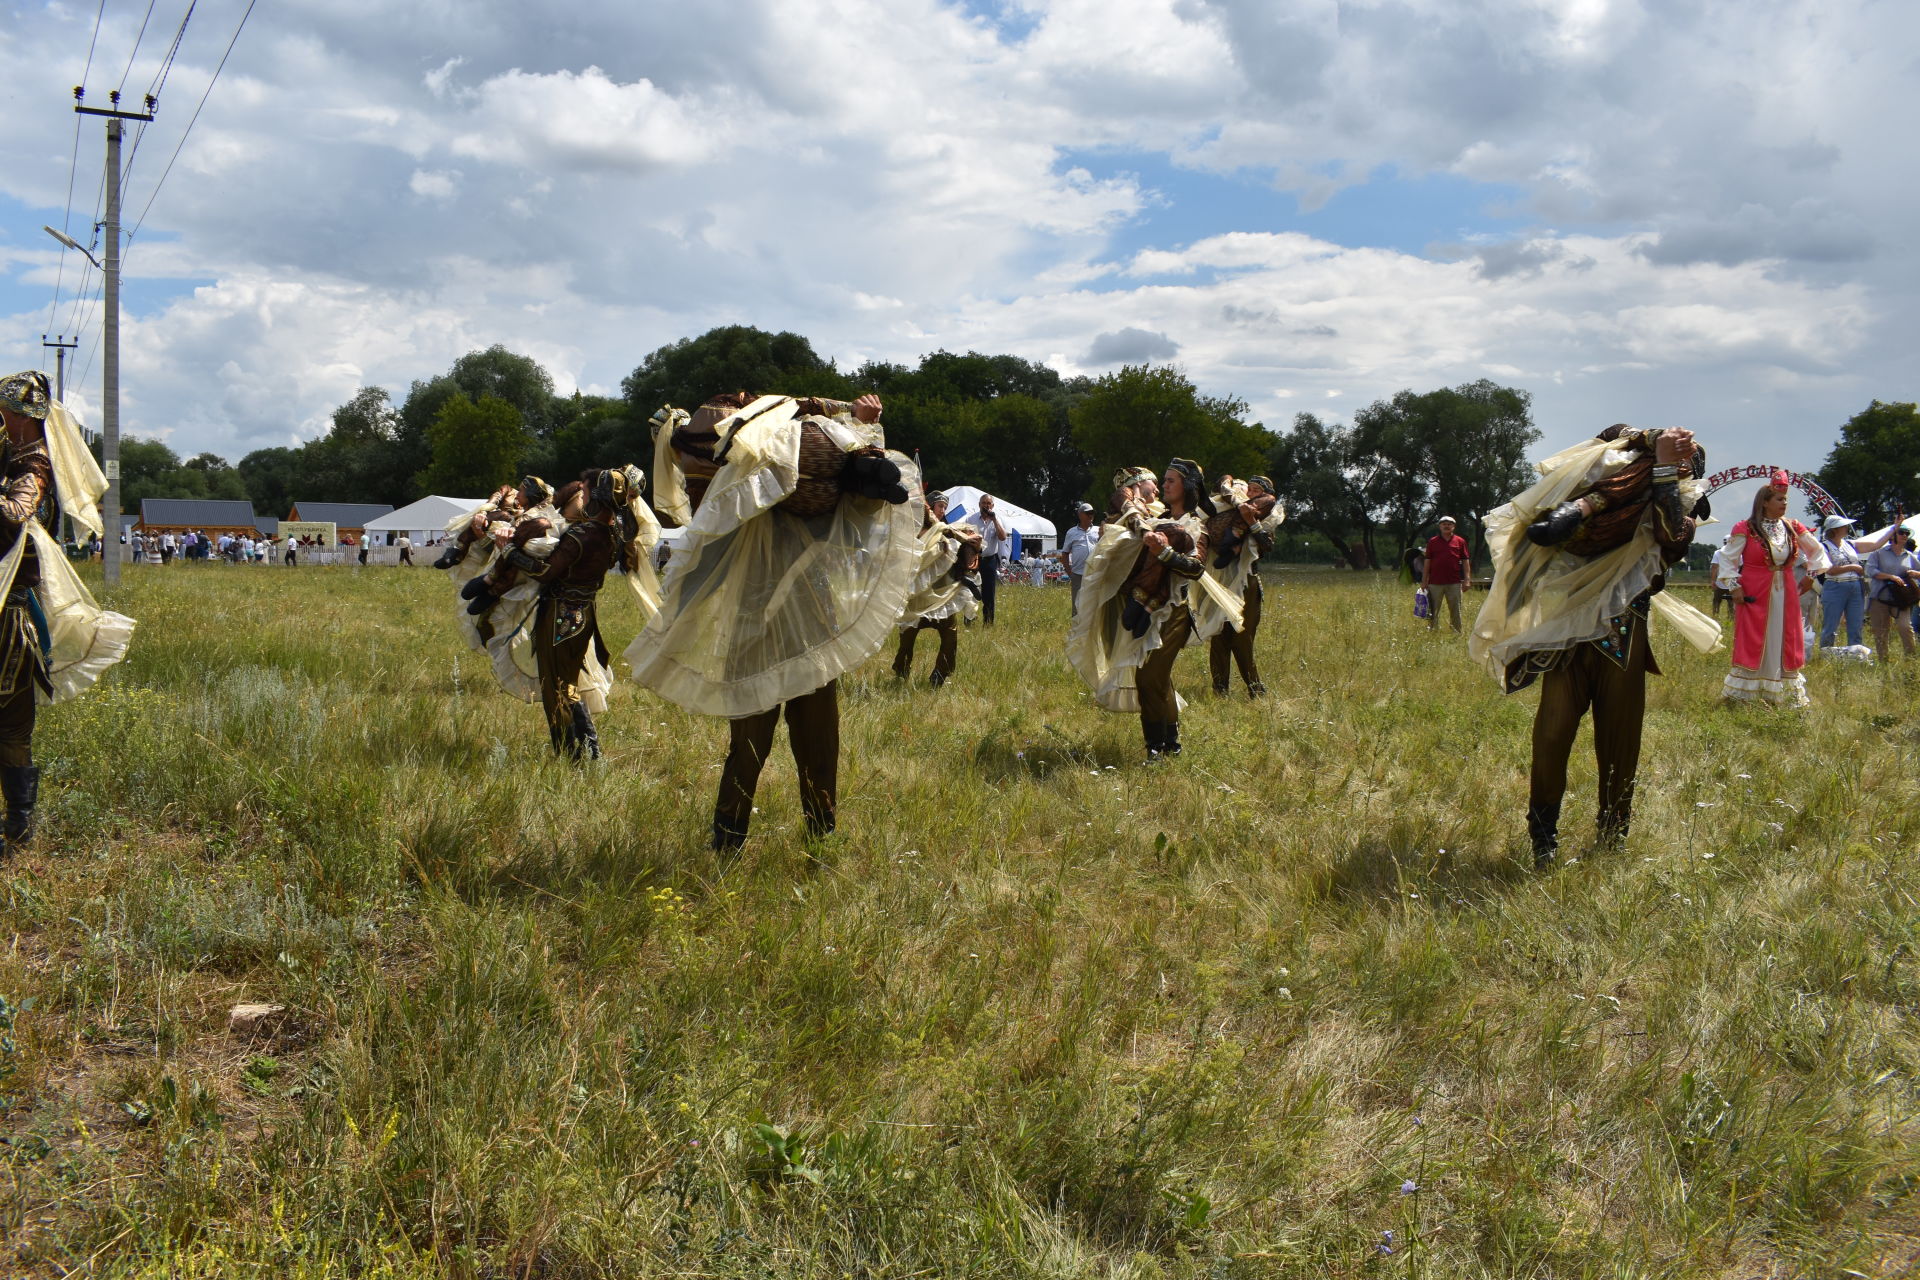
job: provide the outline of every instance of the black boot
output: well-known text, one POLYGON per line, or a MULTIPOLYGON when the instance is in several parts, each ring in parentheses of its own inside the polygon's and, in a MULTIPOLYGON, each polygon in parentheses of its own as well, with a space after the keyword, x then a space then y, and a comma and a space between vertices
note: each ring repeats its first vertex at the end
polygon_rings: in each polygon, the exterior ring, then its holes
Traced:
POLYGON ((1253 681, 1248 683, 1248 691, 1250 699, 1258 699, 1266 696, 1267 691, 1262 683, 1258 681, 1253 681))
POLYGON ((8 851, 28 847, 33 839, 35 827, 34 817, 40 769, 34 766, 0 767, 0 792, 4 793, 6 812, 4 823, 5 846, 8 851))
POLYGON ((464 558, 466 549, 455 543, 449 543, 434 563, 433 568, 444 570, 451 569, 464 558))
POLYGON ((581 703, 575 703, 572 709, 572 721, 569 734, 568 753, 571 759, 578 762, 584 759, 598 760, 602 756, 596 729, 587 708, 581 703))
POLYGON ((460 597, 469 601, 467 612, 474 617, 488 612, 497 603, 498 597, 492 590, 490 582, 484 574, 472 579, 461 588, 460 597))
POLYGON ((1179 740, 1179 725, 1177 720, 1162 723, 1162 752, 1168 756, 1178 756, 1181 751, 1181 744, 1179 740))
POLYGON ((743 846, 748 833, 745 824, 736 825, 716 813, 711 829, 710 848, 717 852, 726 853, 738 852, 743 846))
POLYGON ((1219 698, 1225 698, 1230 696, 1230 687, 1224 683, 1215 683, 1212 687, 1212 691, 1215 696, 1219 698))
POLYGON ((930 675, 929 682, 931 687, 936 688, 942 687, 947 681, 948 677, 946 673, 936 669, 930 675))
POLYGON ((1142 728, 1148 763, 1154 763, 1163 758, 1164 740, 1164 726, 1161 722, 1142 719, 1142 728))
POLYGON ((1532 848, 1535 870, 1546 870, 1554 864, 1558 846, 1557 827, 1560 810, 1560 804, 1528 806, 1527 821, 1532 848))

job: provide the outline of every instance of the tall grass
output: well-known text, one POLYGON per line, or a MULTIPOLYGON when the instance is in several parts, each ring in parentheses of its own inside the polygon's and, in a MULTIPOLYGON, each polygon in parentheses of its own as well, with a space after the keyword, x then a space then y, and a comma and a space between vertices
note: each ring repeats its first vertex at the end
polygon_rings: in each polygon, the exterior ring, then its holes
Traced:
MULTIPOLYGON (((447 583, 430 571, 173 566, 133 570, 114 605, 142 619, 135 654, 85 700, 44 711, 36 748, 47 769, 40 848, 6 867, 11 946, 0 960, 4 1272, 48 1276, 1700 1276, 1895 1275, 1920 1264, 1920 916, 1913 668, 1814 670, 1808 714, 1718 707, 1722 663, 1660 634, 1634 834, 1622 850, 1588 853, 1594 765, 1578 747, 1565 825, 1572 862, 1547 877, 1527 871, 1522 817, 1533 694, 1504 699, 1451 635, 1429 636, 1391 583, 1332 573, 1272 576, 1260 652, 1270 699, 1211 699, 1200 652, 1181 658, 1185 755, 1143 768, 1136 722, 1095 711, 1061 656, 1067 593, 1007 587, 997 629, 964 631, 955 683, 894 682, 881 656, 843 683, 842 834, 806 846, 790 766, 770 761, 744 857, 704 849, 725 729, 626 685, 601 724, 608 760, 584 771, 551 760, 539 711, 508 699, 454 636, 447 583), (228 1034, 225 1010, 243 1000, 286 1004, 291 1016, 251 1041, 228 1034)), ((617 651, 638 625, 618 591, 603 622, 617 651)))

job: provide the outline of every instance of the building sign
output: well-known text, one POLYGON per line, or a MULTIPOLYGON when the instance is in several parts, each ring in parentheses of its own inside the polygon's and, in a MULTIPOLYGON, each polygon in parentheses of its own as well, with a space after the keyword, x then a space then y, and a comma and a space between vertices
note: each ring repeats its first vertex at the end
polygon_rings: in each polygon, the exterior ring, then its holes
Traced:
POLYGON ((310 546, 315 545, 331 550, 337 548, 337 525, 333 522, 280 520, 278 526, 278 532, 281 537, 301 541, 310 546))
POLYGON ((1707 490, 1709 494, 1732 484, 1750 480, 1769 480, 1776 470, 1784 471, 1792 487, 1800 490, 1818 514, 1823 516, 1839 514, 1839 504, 1811 477, 1774 467, 1759 465, 1729 467, 1707 478, 1707 490))

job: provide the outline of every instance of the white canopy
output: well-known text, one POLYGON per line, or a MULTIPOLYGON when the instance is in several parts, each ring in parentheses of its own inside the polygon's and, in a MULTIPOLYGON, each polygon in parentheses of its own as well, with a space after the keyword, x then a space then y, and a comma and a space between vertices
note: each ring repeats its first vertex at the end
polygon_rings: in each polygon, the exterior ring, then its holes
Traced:
MULTIPOLYGON (((1058 530, 1054 523, 997 495, 988 495, 994 497, 996 512, 1009 531, 1019 533, 1023 540, 1038 539, 1044 551, 1057 536, 1058 530)), ((942 490, 948 497, 948 519, 950 523, 969 518, 977 512, 979 498, 986 492, 974 486, 954 485, 942 490)))
POLYGON ((369 522, 363 527, 369 535, 405 535, 417 544, 443 536, 447 525, 457 517, 468 514, 485 503, 485 498, 463 499, 431 495, 369 522))

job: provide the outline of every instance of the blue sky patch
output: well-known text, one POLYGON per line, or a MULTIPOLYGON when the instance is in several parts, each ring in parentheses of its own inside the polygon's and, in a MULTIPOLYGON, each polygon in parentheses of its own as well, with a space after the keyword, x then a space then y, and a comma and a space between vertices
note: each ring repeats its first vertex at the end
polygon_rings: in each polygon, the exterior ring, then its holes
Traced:
MULTIPOLYGON (((1393 166, 1381 166, 1363 183, 1342 189, 1317 210, 1302 212, 1295 194, 1274 188, 1270 173, 1246 170, 1224 175, 1179 167, 1165 154, 1067 150, 1058 162, 1061 169, 1083 168, 1102 180, 1129 174, 1155 196, 1139 215, 1116 231, 1106 261, 1124 262, 1143 249, 1172 249, 1227 232, 1300 232, 1347 248, 1374 246, 1422 256, 1434 245, 1457 244, 1472 238, 1503 239, 1525 229, 1531 220, 1504 211, 1520 206, 1520 189, 1440 174, 1403 178, 1393 166)), ((1108 287, 1136 287, 1138 280, 1108 281, 1108 287)))

